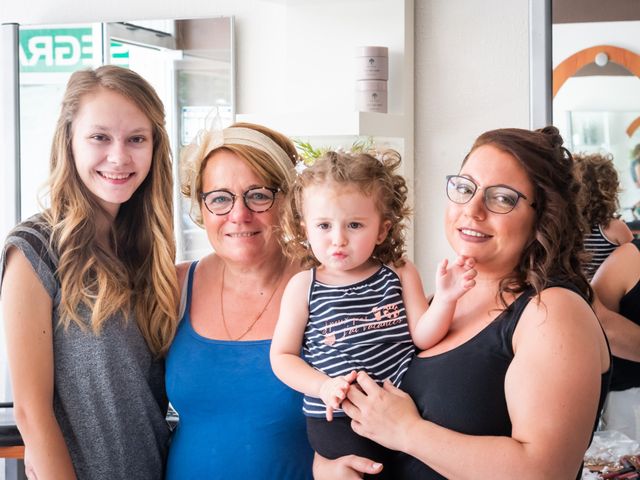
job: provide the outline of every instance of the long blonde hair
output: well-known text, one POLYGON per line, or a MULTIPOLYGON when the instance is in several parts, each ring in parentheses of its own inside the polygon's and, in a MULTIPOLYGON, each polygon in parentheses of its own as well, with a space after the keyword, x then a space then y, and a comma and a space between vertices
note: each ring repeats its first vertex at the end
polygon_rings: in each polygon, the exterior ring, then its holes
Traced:
POLYGON ((177 328, 178 289, 174 263, 175 257, 172 212, 172 176, 170 143, 166 130, 163 105, 153 88, 134 71, 114 66, 104 66, 93 70, 76 71, 71 77, 67 85, 55 131, 51 150, 49 186, 51 206, 45 213, 45 218, 52 227, 52 244, 59 253, 58 275, 61 286, 60 323, 66 328, 73 321, 82 328, 87 328, 78 312, 86 307, 90 312, 90 326, 96 336, 113 314, 122 313, 127 320, 132 312, 152 353, 160 355, 165 354, 177 328), (81 180, 77 171, 72 151, 72 125, 84 96, 104 88, 122 95, 136 105, 152 123, 153 153, 150 172, 129 200, 121 205, 110 231, 110 250, 101 246, 96 239, 96 217, 106 213, 81 180))

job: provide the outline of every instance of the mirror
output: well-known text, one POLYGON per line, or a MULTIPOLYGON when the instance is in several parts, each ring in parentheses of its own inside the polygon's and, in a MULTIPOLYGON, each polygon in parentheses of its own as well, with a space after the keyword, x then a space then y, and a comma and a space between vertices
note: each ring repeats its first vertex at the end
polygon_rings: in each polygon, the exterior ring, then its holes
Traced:
MULTIPOLYGON (((140 21, 63 25, 20 26, 19 35, 20 89, 21 208, 23 219, 40 210, 37 201, 41 187, 47 179, 48 169, 43 167, 43 159, 48 159, 52 136, 67 80, 74 70, 109 63, 127 67, 139 73, 153 85, 165 105, 167 127, 172 144, 174 159, 178 159, 181 147, 189 143, 199 129, 203 127, 207 117, 222 127, 234 122, 235 113, 233 17, 228 17, 195 19, 140 21)), ((177 184, 174 195, 178 261, 199 257, 209 249, 205 235, 188 217, 188 208, 182 201, 177 184)), ((178 177, 177 162, 173 174, 178 177)))
POLYGON ((577 2, 573 0, 555 0, 553 4, 552 16, 553 60, 553 122, 560 130, 569 150, 573 152, 607 152, 612 154, 619 175, 622 191, 619 195, 622 219, 629 223, 634 233, 640 232, 640 183, 636 183, 632 161, 635 155, 634 150, 640 142, 640 38, 637 34, 640 30, 640 3, 618 0, 604 4, 600 2, 577 2))

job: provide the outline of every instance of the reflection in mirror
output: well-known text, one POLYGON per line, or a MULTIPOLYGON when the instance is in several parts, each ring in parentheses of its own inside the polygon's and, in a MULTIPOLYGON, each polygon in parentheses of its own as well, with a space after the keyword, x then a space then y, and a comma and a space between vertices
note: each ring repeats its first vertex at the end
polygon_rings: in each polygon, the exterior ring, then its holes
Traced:
POLYGON ((575 5, 575 0, 555 0, 553 4, 553 123, 559 128, 569 150, 573 152, 607 152, 612 154, 619 176, 622 190, 619 196, 622 219, 634 227, 640 225, 640 185, 635 182, 634 158, 639 157, 640 133, 640 38, 637 34, 640 29, 640 4, 625 1, 605 2, 586 2, 575 5))
MULTIPOLYGON (((139 73, 153 85, 164 103, 174 159, 178 159, 181 147, 190 142, 198 130, 208 121, 210 126, 223 127, 233 122, 235 113, 234 88, 233 17, 221 17, 205 19, 134 21, 100 24, 21 26, 19 35, 21 155, 21 211, 24 219, 40 210, 37 199, 48 174, 49 149, 66 82, 73 71, 109 63, 127 67, 139 73)), ((209 248, 205 235, 189 218, 176 184, 175 193, 175 222, 179 261, 199 257, 209 248)), ((177 161, 173 173, 178 178, 177 161)), ((41 202, 46 206, 48 200, 44 197, 41 202)))

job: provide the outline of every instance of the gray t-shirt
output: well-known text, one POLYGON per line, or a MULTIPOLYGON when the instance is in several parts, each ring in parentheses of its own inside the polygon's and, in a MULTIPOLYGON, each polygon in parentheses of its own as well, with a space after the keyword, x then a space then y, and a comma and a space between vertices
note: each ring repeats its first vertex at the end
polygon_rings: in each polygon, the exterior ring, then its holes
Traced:
MULTIPOLYGON (((19 249, 27 258, 53 302, 54 410, 72 459, 78 479, 103 480, 129 479, 144 480, 162 480, 168 445, 169 431, 165 418, 167 403, 164 386, 164 361, 155 359, 149 350, 134 318, 124 321, 121 315, 109 319, 97 337, 88 327, 84 332, 74 322, 66 329, 58 324, 61 289, 56 272, 59 254, 50 247, 50 229, 39 214, 15 227, 8 237, 3 250, 0 266, 0 288, 4 274, 7 247, 13 246, 19 249)), ((86 308, 79 308, 78 313, 88 325, 89 313, 86 308)))

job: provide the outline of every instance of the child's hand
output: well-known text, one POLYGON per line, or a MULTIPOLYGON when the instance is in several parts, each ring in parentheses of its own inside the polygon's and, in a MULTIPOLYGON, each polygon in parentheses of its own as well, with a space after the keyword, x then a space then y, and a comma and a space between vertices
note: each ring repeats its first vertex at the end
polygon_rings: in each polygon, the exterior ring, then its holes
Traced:
POLYGON ((470 289, 475 286, 475 278, 478 272, 474 269, 475 261, 472 257, 459 256, 453 264, 449 265, 446 258, 438 266, 436 277, 436 292, 440 299, 446 301, 456 301, 470 289))
POLYGON ((351 384, 355 381, 358 372, 352 371, 348 375, 330 378, 323 383, 320 389, 320 397, 326 406, 326 417, 327 421, 332 421, 333 417, 333 410, 340 408, 341 403, 345 399, 351 384))

